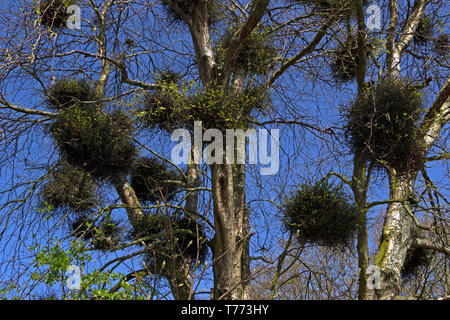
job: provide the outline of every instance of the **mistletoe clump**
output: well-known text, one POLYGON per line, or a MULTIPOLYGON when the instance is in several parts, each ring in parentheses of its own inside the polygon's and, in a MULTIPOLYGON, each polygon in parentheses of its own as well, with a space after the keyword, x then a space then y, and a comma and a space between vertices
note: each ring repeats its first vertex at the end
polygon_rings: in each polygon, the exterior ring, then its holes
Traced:
POLYGON ((121 241, 120 236, 122 231, 118 222, 114 221, 109 217, 98 223, 94 220, 84 215, 82 215, 77 217, 75 221, 71 223, 72 235, 76 238, 86 241, 90 241, 94 249, 98 250, 107 251, 113 249, 121 241))
POLYGON ((424 45, 433 38, 433 22, 431 18, 427 15, 424 15, 420 20, 413 37, 414 42, 419 45, 424 45))
MULTIPOLYGON (((332 73, 335 79, 342 82, 347 82, 352 80, 356 78, 356 73, 357 67, 360 62, 360 58, 358 54, 358 50, 357 39, 355 35, 350 34, 346 39, 345 43, 340 43, 335 50, 331 57, 331 61, 330 65, 332 73)), ((366 54, 370 54, 373 49, 373 45, 372 41, 367 41, 366 54)))
POLYGON ((404 279, 408 279, 418 274, 421 269, 429 265, 431 259, 432 251, 431 249, 422 248, 418 247, 413 247, 408 249, 406 255, 404 263, 401 270, 401 275, 404 279))
MULTIPOLYGON (((173 0, 173 2, 179 10, 175 10, 174 8, 164 1, 162 3, 167 16, 171 24, 184 24, 183 14, 190 18, 194 18, 194 13, 195 9, 198 4, 198 0, 173 0)), ((208 20, 208 24, 213 25, 220 20, 221 8, 220 3, 216 0, 207 0, 208 20)))
POLYGON ((78 1, 76 0, 41 0, 35 9, 39 16, 40 16, 42 25, 43 25, 51 29, 61 29, 65 27, 67 19, 71 16, 67 12, 67 8, 71 5, 76 5, 78 1))
MULTIPOLYGON (((146 237, 150 239, 142 241, 144 244, 152 248, 157 252, 169 252, 174 251, 180 257, 194 261, 196 260, 198 254, 199 261, 204 261, 208 252, 205 240, 202 234, 202 226, 192 219, 188 217, 176 216, 168 216, 161 214, 155 214, 151 215, 146 215, 137 227, 136 225, 131 235, 133 239, 141 239, 146 237)), ((153 255, 149 253, 148 259, 153 259, 153 255)))
POLYGON ((131 172, 131 185, 136 195, 141 202, 146 203, 155 203, 159 201, 169 202, 172 201, 179 190, 179 186, 178 182, 180 179, 179 175, 167 168, 166 164, 159 160, 154 158, 140 158, 131 172))
POLYGON ((98 192, 98 185, 91 175, 82 170, 77 167, 68 164, 64 164, 53 172, 51 178, 43 187, 40 191, 40 197, 41 201, 50 205, 57 209, 68 209, 77 212, 85 212, 100 205, 100 198, 98 192))
POLYGON ((84 170, 91 173, 94 177, 104 179, 109 178, 118 173, 126 173, 131 169, 136 153, 136 148, 132 141, 132 137, 134 132, 134 126, 132 122, 126 114, 118 110, 108 113, 98 109, 95 105, 90 104, 73 107, 60 112, 55 121, 50 127, 50 131, 58 146, 61 154, 67 162, 84 170))
POLYGON ((181 254, 181 256, 192 260, 196 259, 198 253, 198 259, 200 262, 204 262, 206 258, 207 252, 208 252, 204 237, 202 237, 202 226, 198 223, 192 219, 187 217, 183 217, 175 220, 175 225, 178 230, 184 230, 189 232, 181 233, 176 235, 176 240, 175 244, 177 248, 181 254))
POLYGON ((164 86, 171 85, 171 84, 179 86, 182 84, 183 76, 181 73, 173 71, 169 69, 168 69, 155 75, 155 82, 157 85, 164 86))
POLYGON ((156 75, 155 79, 158 89, 147 91, 142 98, 142 110, 140 114, 140 119, 145 127, 153 130, 156 129, 164 130, 170 132, 180 127, 184 127, 185 121, 184 117, 182 115, 185 109, 188 109, 190 105, 189 98, 185 91, 181 82, 183 76, 178 73, 170 71, 166 71, 156 75))
MULTIPOLYGON (((263 75, 267 74, 275 64, 276 60, 276 50, 269 38, 269 33, 264 28, 251 33, 241 45, 241 47, 234 61, 234 69, 243 71, 250 74, 263 75)), ((221 65, 225 57, 225 54, 231 43, 232 38, 232 34, 227 33, 216 48, 218 64, 221 65)))
POLYGON ((358 97, 346 114, 347 122, 345 133, 352 152, 361 155, 367 160, 373 163, 376 168, 392 168, 398 172, 406 172, 410 170, 414 170, 423 163, 423 154, 419 137, 421 131, 419 123, 423 108, 421 96, 413 86, 400 79, 385 79, 368 89, 366 93, 358 97))
POLYGON ((222 89, 209 88, 203 91, 191 93, 184 93, 177 85, 168 85, 160 90, 156 90, 149 92, 144 96, 143 103, 143 109, 141 113, 141 119, 145 127, 150 128, 159 128, 170 132, 178 128, 183 128, 192 129, 195 121, 202 121, 203 127, 205 129, 215 128, 220 130, 236 128, 244 128, 248 126, 252 118, 252 111, 262 109, 265 101, 264 91, 260 88, 245 89, 243 93, 227 92, 222 89))
POLYGON ((358 212, 354 204, 350 202, 348 195, 339 187, 334 186, 325 180, 320 180, 316 182, 303 184, 287 201, 284 207, 285 226, 289 230, 296 233, 298 239, 302 241, 325 246, 336 246, 349 245, 353 240, 356 233, 358 216, 358 212))
POLYGON ((92 239, 95 235, 96 233, 94 227, 94 225, 95 221, 83 215, 76 217, 76 219, 71 224, 72 235, 76 238, 86 240, 92 239))
MULTIPOLYGON (((401 270, 401 275, 405 280, 409 279, 418 274, 421 270, 429 265, 433 255, 433 250, 428 248, 415 247, 411 247, 407 251, 404 263, 401 270)), ((426 238, 423 232, 418 228, 414 226, 411 231, 412 238, 426 238)))
POLYGON ((113 250, 121 241, 121 237, 122 229, 117 222, 110 219, 106 219, 106 221, 103 221, 100 226, 95 228, 95 234, 91 242, 93 246, 96 250, 109 251, 113 250))
POLYGON ((98 97, 91 82, 84 79, 67 78, 56 81, 47 91, 46 100, 50 108, 60 111, 75 106, 79 106, 83 104, 94 104, 102 97, 98 97))
MULTIPOLYGON (((350 0, 297 0, 288 0, 291 2, 298 3, 302 3, 307 5, 315 10, 318 14, 326 16, 333 16, 337 19, 350 18, 355 16, 356 12, 354 1, 350 0)), ((362 5, 367 5, 368 1, 364 0, 362 5)))
POLYGON ((438 56, 444 57, 448 55, 450 51, 450 44, 449 35, 443 33, 438 36, 438 37, 434 39, 434 49, 438 56))
POLYGON ((142 241, 144 244, 148 246, 151 244, 161 235, 167 224, 167 218, 161 214, 146 214, 139 222, 139 224, 133 226, 133 228, 129 236, 131 240, 136 240, 148 237, 152 239, 142 241))
POLYGON ((253 88, 244 90, 242 93, 232 92, 227 92, 221 89, 215 89, 211 88, 192 97, 192 102, 190 113, 187 118, 187 123, 193 124, 194 121, 202 121, 204 130, 214 128, 221 130, 243 128, 247 128, 252 118, 252 111, 263 109, 265 97, 261 88, 253 88))

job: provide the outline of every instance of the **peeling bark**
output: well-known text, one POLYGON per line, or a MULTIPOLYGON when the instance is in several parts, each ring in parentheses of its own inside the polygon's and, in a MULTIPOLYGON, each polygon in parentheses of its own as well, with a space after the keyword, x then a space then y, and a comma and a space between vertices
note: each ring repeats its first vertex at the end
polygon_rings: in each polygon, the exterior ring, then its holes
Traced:
MULTIPOLYGON (((389 203, 386 213, 386 218, 377 254, 374 263, 381 269, 381 289, 376 292, 379 299, 394 299, 400 292, 401 278, 400 273, 408 250, 413 243, 411 236, 411 228, 413 221, 408 200, 414 196, 414 186, 418 171, 401 174, 388 168, 390 195, 389 199, 394 201, 389 203)), ((429 1, 423 0, 416 0, 397 44, 395 42, 396 29, 398 25, 398 5, 397 0, 390 0, 389 5, 390 18, 386 41, 387 52, 386 61, 387 68, 386 77, 401 77, 401 71, 400 64, 402 55, 410 43, 421 18, 429 1)), ((450 82, 447 80, 424 119, 421 127, 425 133, 422 138, 423 144, 423 153, 427 154, 439 135, 441 129, 450 120, 449 107, 450 82)))
MULTIPOLYGON (((406 252, 413 243, 411 235, 412 218, 403 205, 408 205, 408 201, 414 194, 414 186, 418 171, 411 173, 402 175, 390 170, 389 175, 390 200, 402 200, 403 202, 393 202, 389 203, 386 214, 386 219, 378 252, 375 259, 374 264, 380 267, 382 275, 382 287, 377 296, 382 299, 393 299, 400 291, 400 272, 406 256, 406 252)), ((426 154, 438 137, 440 132, 443 127, 449 120, 450 100, 449 102, 450 88, 450 80, 447 80, 436 98, 424 120, 422 127, 425 131, 424 135, 422 139, 424 148, 423 152, 426 154)))
MULTIPOLYGON (((411 231, 412 221, 411 217, 400 202, 391 202, 388 206, 386 214, 386 218, 379 247, 379 250, 375 258, 374 264, 380 268, 381 272, 381 288, 377 293, 378 298, 383 299, 392 299, 400 293, 401 276, 400 274, 406 255, 406 253, 411 244, 411 231)), ((408 200, 414 195, 414 182, 417 174, 409 175, 399 175, 389 172, 390 199, 408 200)))

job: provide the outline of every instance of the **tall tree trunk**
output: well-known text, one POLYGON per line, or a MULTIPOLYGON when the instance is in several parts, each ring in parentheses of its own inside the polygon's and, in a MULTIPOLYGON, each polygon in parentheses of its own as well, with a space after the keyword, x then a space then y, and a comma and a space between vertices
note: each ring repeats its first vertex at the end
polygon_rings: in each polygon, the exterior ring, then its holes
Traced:
MULTIPOLYGON (((352 190, 354 194, 356 204, 358 211, 358 221, 357 244, 358 258, 359 278, 358 300, 366 299, 367 291, 368 246, 367 213, 366 203, 368 183, 370 172, 367 172, 367 163, 358 153, 354 157, 352 184, 352 190)), ((363 0, 355 0, 355 5, 356 9, 358 26, 357 39, 357 45, 358 63, 356 66, 356 77, 357 81, 358 95, 363 95, 366 89, 366 70, 367 58, 366 28, 364 20, 363 0)))
POLYGON ((211 166, 213 200, 214 206, 214 214, 215 234, 213 242, 213 265, 214 283, 213 298, 231 300, 242 299, 246 296, 243 283, 243 255, 245 251, 247 239, 245 237, 246 230, 244 224, 244 219, 246 214, 244 189, 245 181, 245 176, 244 165, 236 165, 237 175, 233 172, 233 165, 227 164, 215 164, 211 166))
MULTIPOLYGON (((214 164, 210 166, 211 171, 215 234, 213 241, 213 268, 214 280, 213 299, 241 299, 248 296, 248 290, 250 270, 249 245, 249 222, 245 199, 245 165, 214 164)), ((265 13, 269 4, 269 0, 252 0, 251 10, 245 22, 237 30, 225 55, 225 60, 221 69, 215 72, 215 64, 214 53, 211 45, 208 24, 208 1, 202 0, 191 3, 191 15, 184 14, 174 1, 164 0, 166 4, 170 5, 183 19, 189 27, 192 39, 200 77, 205 88, 216 86, 228 88, 231 75, 234 71, 234 62, 242 44, 250 35, 261 20, 265 13)), ((236 71, 237 76, 233 84, 233 90, 242 91, 243 75, 236 71)))
MULTIPOLYGON (((374 264, 380 268, 381 272, 381 289, 376 292, 379 299, 392 299, 401 292, 401 277, 400 273, 406 256, 406 253, 411 244, 411 231, 412 219, 411 217, 400 202, 393 202, 388 205, 386 214, 386 218, 382 233, 379 250, 375 258, 374 264)), ((401 175, 391 171, 389 173, 390 200, 406 200, 411 198, 414 194, 414 182, 417 174, 409 175, 407 174, 401 175)))
POLYGON ((359 277, 358 299, 363 300, 367 298, 367 285, 368 253, 368 241, 367 218, 367 209, 366 204, 368 183, 368 179, 370 179, 370 174, 367 170, 367 163, 360 156, 356 155, 354 157, 354 167, 351 187, 355 198, 355 203, 358 210, 358 221, 357 242, 359 277))
MULTIPOLYGON (((389 178, 390 198, 392 202, 388 205, 385 222, 377 254, 374 263, 381 269, 381 289, 376 291, 379 299, 392 299, 400 293, 401 278, 400 274, 407 252, 412 242, 411 235, 412 218, 403 205, 409 205, 407 200, 414 196, 414 187, 417 171, 406 174, 400 174, 389 168, 388 172, 389 178), (395 201, 402 200, 403 204, 395 201)), ((429 1, 425 0, 415 0, 412 10, 404 26, 397 44, 396 38, 399 16, 397 0, 389 0, 389 13, 390 17, 386 40, 387 53, 386 58, 386 77, 401 77, 401 61, 402 55, 409 45, 419 24, 421 18, 429 1)), ((446 84, 440 92, 437 99, 428 112, 423 124, 430 127, 424 130, 423 144, 424 148, 422 152, 426 154, 438 136, 441 128, 448 120, 445 115, 448 108, 448 91, 448 79, 446 84)))
MULTIPOLYGON (((400 202, 393 202, 388 205, 385 223, 377 255, 374 262, 381 270, 381 289, 377 293, 378 297, 382 299, 393 299, 400 291, 400 272, 405 260, 406 252, 412 243, 411 234, 412 217, 411 217, 400 202)), ((447 80, 425 116, 421 127, 425 133, 422 138, 424 148, 423 153, 426 155, 438 137, 440 132, 443 127, 450 119, 450 103, 449 99, 450 93, 450 79, 447 80)), ((391 170, 388 172, 389 178, 390 200, 405 200, 404 203, 408 204, 407 200, 414 196, 414 186, 418 171, 408 174, 399 174, 391 170)))

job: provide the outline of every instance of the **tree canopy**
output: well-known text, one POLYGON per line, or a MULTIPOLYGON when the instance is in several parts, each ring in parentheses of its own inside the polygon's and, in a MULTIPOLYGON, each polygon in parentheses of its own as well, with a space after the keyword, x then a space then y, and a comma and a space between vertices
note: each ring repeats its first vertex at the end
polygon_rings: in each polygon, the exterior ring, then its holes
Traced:
POLYGON ((133 0, 6 0, 0 4, 0 128, 0 270, 0 297, 7 299, 331 299, 436 299, 449 297, 448 123, 450 119, 449 5, 447 1, 415 1, 188 0, 137 1, 133 0), (173 157, 179 150, 184 156, 182 164, 173 157))

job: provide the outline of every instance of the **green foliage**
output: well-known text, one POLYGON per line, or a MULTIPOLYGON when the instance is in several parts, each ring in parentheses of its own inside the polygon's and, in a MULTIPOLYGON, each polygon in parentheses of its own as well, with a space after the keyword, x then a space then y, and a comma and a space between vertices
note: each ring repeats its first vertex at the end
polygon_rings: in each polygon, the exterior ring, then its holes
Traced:
POLYGON ((433 22, 430 16, 426 15, 424 15, 420 20, 417 28, 414 34, 414 35, 413 39, 416 44, 420 45, 424 45, 433 38, 433 22))
POLYGON ((39 197, 42 203, 46 203, 47 205, 51 205, 53 209, 69 209, 76 212, 85 212, 99 205, 100 201, 97 184, 90 174, 78 168, 65 163, 52 173, 52 178, 43 186, 39 192, 39 197))
POLYGON ((69 291, 66 296, 62 297, 64 299, 109 299, 111 300, 136 298, 133 292, 133 288, 123 280, 126 275, 119 273, 114 273, 106 271, 95 270, 90 273, 83 273, 87 265, 93 259, 90 255, 86 253, 85 243, 78 241, 74 241, 70 242, 70 247, 66 250, 62 249, 61 244, 55 241, 50 245, 43 248, 42 250, 37 246, 32 250, 37 250, 35 267, 36 269, 31 276, 34 281, 42 282, 48 286, 53 286, 58 284, 64 287, 68 276, 66 272, 70 265, 77 265, 82 271, 80 278, 80 289, 69 291), (119 289, 112 292, 110 290, 113 282, 121 284, 119 289))
POLYGON ((194 121, 202 121, 204 129, 215 128, 222 130, 226 129, 247 128, 252 118, 252 111, 262 109, 263 107, 263 94, 260 88, 247 89, 242 93, 226 92, 221 89, 215 89, 211 88, 194 96, 191 110, 186 119, 188 124, 193 124, 194 121))
MULTIPOLYGON (((267 74, 275 64, 276 52, 275 46, 271 43, 268 30, 261 28, 260 29, 252 32, 241 46, 241 48, 234 62, 234 69, 237 70, 242 69, 246 74, 251 73, 249 74, 263 75, 267 74)), ((216 48, 216 59, 219 66, 222 65, 225 58, 225 54, 231 43, 232 37, 232 33, 227 33, 219 43, 219 44, 216 48)))
POLYGON ((94 87, 91 82, 84 79, 66 78, 68 79, 62 79, 57 81, 48 89, 46 99, 50 107, 59 111, 67 109, 74 106, 78 106, 82 104, 82 102, 91 102, 99 100, 101 98, 96 95, 94 87))
POLYGON ((375 168, 383 168, 387 166, 399 172, 414 170, 423 163, 423 152, 419 138, 420 130, 419 122, 423 108, 421 94, 411 85, 400 79, 385 79, 370 87, 366 93, 357 98, 345 116, 347 121, 345 133, 350 149, 356 154, 360 155, 374 164, 375 168))
POLYGON ((184 93, 181 91, 179 86, 173 83, 168 83, 160 90, 155 90, 146 92, 142 100, 142 110, 140 114, 140 119, 143 123, 145 127, 153 129, 155 128, 165 130, 169 133, 175 129, 184 125, 184 120, 181 114, 189 107, 188 98, 186 98, 184 93))
POLYGON ((131 172, 131 185, 136 195, 141 202, 146 203, 155 203, 159 201, 164 201, 168 202, 172 201, 179 190, 179 185, 175 182, 180 180, 180 176, 174 172, 169 170, 168 169, 165 163, 155 158, 140 158, 134 167, 131 172))
POLYGON ((156 84, 158 84, 162 86, 171 85, 180 85, 182 80, 183 80, 183 75, 177 72, 175 72, 169 69, 166 70, 156 75, 155 80, 156 84))
POLYGON ((147 92, 143 99, 143 106, 140 118, 146 128, 159 128, 170 132, 177 128, 193 128, 194 121, 202 121, 204 129, 215 128, 219 129, 234 128, 246 128, 249 124, 252 118, 252 111, 262 109, 265 97, 263 88, 257 88, 247 89, 241 94, 225 92, 224 90, 212 88, 195 92, 185 90, 177 85, 171 83, 164 86, 161 90, 155 91, 147 92))
POLYGON ((136 296, 132 286, 127 283, 123 280, 126 275, 116 272, 102 272, 98 270, 94 270, 93 272, 82 276, 81 289, 71 292, 67 299, 74 300, 82 300, 86 299, 99 300, 115 300, 144 299, 145 297, 136 296), (119 282, 122 290, 111 292, 108 288, 115 282, 119 282))
POLYGON ((118 223, 110 220, 105 220, 107 221, 103 221, 99 227, 95 228, 95 234, 92 240, 92 244, 95 249, 105 251, 110 251, 114 250, 116 246, 120 243, 121 239, 122 230, 118 225, 118 223))
POLYGON ((300 186, 298 190, 287 200, 284 206, 284 221, 286 228, 292 232, 296 232, 299 240, 309 242, 320 245, 331 246, 350 245, 354 238, 356 233, 358 216, 358 211, 356 207, 350 200, 349 196, 343 191, 341 187, 334 186, 325 180, 321 180, 314 182, 306 183, 300 186))
POLYGON ((75 238, 85 240, 90 240, 93 247, 97 250, 107 251, 112 250, 118 245, 121 240, 121 233, 122 231, 117 222, 113 221, 109 218, 105 219, 99 223, 88 217, 84 216, 79 216, 71 225, 73 233, 72 233, 75 238))
POLYGON ((43 25, 51 29, 61 29, 66 26, 66 22, 70 15, 66 13, 68 6, 77 4, 78 0, 38 0, 39 2, 35 9, 36 13, 40 16, 42 25, 43 25))
POLYGON ((18 300, 18 297, 13 295, 12 297, 11 294, 17 286, 11 283, 5 287, 3 287, 0 291, 0 300, 18 300))
POLYGON ((132 137, 134 133, 134 126, 132 122, 126 114, 117 110, 110 113, 105 113, 91 105, 83 105, 61 111, 56 120, 51 126, 50 131, 58 146, 61 154, 67 162, 84 170, 91 173, 95 178, 108 178, 119 172, 126 173, 130 170, 131 166, 136 154, 136 149, 132 141, 132 137))
POLYGON ((44 247, 36 256, 36 268, 43 266, 47 266, 47 270, 41 275, 37 273, 32 274, 33 279, 42 279, 44 283, 50 286, 60 281, 64 278, 64 274, 70 265, 74 264, 84 268, 86 262, 91 261, 91 257, 84 252, 84 246, 82 242, 72 241, 68 250, 64 250, 57 242, 54 242, 49 246, 44 247))

